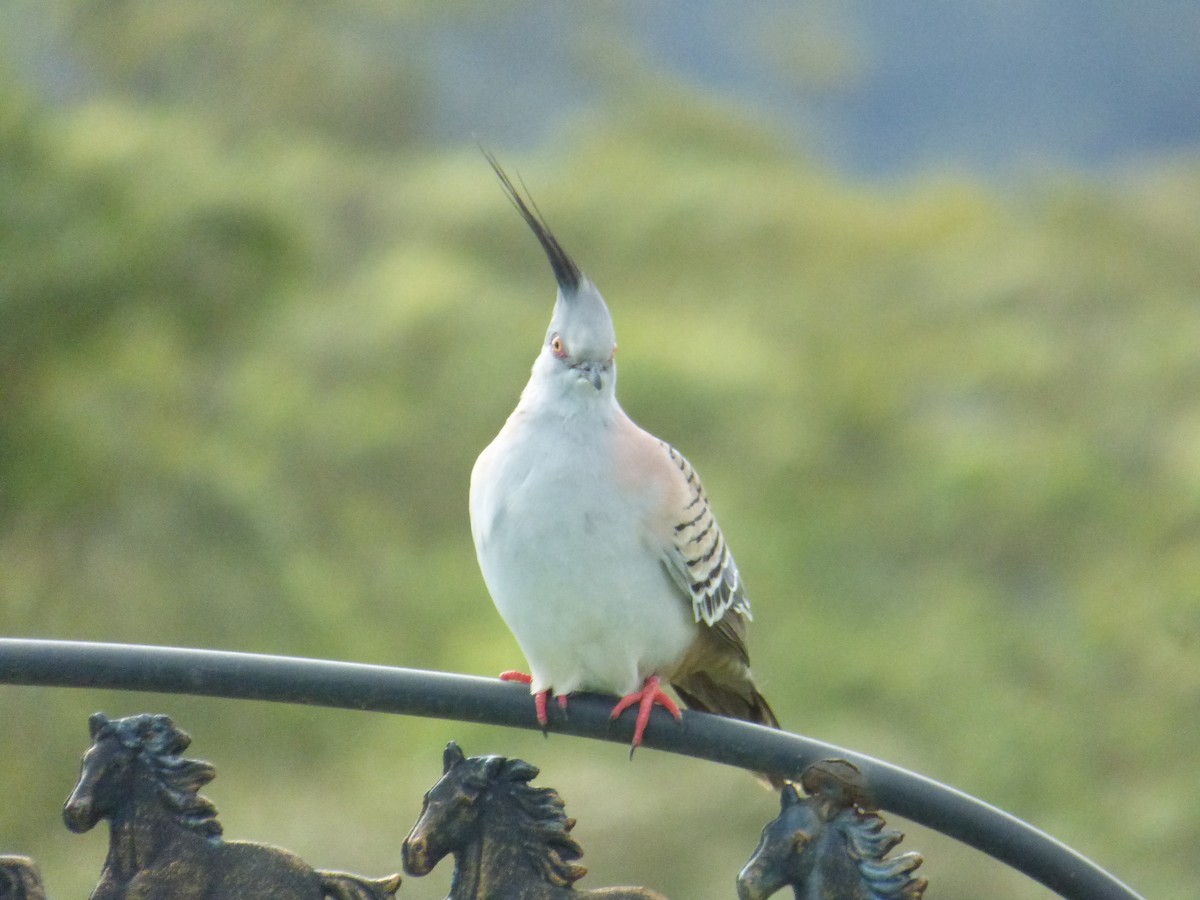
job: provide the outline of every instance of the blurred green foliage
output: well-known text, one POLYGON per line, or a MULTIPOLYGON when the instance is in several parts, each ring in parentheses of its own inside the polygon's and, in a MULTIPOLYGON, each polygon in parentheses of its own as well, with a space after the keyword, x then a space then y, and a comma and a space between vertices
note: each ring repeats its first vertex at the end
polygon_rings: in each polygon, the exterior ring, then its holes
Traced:
MULTIPOLYGON (((802 157, 750 115, 660 81, 627 98, 613 115, 579 123, 537 158, 504 158, 523 174, 561 239, 607 294, 621 341, 621 401, 638 422, 682 448, 701 471, 750 587, 757 619, 751 647, 762 686, 788 728, 921 770, 1033 821, 1153 896, 1185 896, 1200 840, 1200 241, 1200 164, 1187 160, 1102 181, 1050 176, 1006 190, 947 175, 888 188, 851 185, 802 157)), ((353 5, 355 29, 278 9, 222 29, 187 4, 64 3, 64 33, 105 84, 103 99, 54 109, 0 77, 0 633, 12 635, 206 646, 492 674, 522 661, 477 576, 465 510, 469 467, 515 403, 554 300, 550 273, 474 147, 437 154, 420 142, 421 86, 362 34, 377 5, 353 5), (312 61, 328 62, 328 78, 310 82, 312 61)), ((539 765, 578 819, 592 884, 645 882, 676 898, 725 898, 775 803, 744 774, 646 752, 628 764, 622 747, 447 723, 196 699, 0 687, 0 850, 38 856, 54 896, 83 895, 100 869, 106 838, 68 835, 57 816, 86 743, 86 713, 168 712, 195 735, 194 752, 218 764, 212 796, 230 836, 280 842, 319 864, 379 874, 399 867, 399 846, 452 736, 469 752, 521 756, 539 765)), ((1047 897, 1047 892, 972 852, 913 827, 936 897, 1047 897)), ((404 886, 402 897, 443 896, 447 867, 404 886)))

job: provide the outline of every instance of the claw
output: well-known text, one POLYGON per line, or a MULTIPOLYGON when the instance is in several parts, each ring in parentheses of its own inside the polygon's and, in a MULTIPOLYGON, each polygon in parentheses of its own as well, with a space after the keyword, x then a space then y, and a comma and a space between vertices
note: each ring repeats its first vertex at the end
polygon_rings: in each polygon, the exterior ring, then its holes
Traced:
MULTIPOLYGON (((536 719, 545 734, 549 726, 549 721, 547 705, 547 699, 549 695, 549 690, 534 692, 536 719)), ((532 684, 532 675, 513 670, 508 670, 500 673, 499 680, 528 684, 532 684)), ((561 708, 565 711, 566 707, 566 695, 556 698, 561 708)))
POLYGON ((679 709, 672 699, 660 690, 660 681, 657 675, 651 675, 645 681, 642 689, 622 697, 613 708, 610 718, 616 720, 623 711, 636 704, 638 709, 633 738, 631 743, 630 756, 637 747, 641 745, 651 712, 655 704, 660 705, 678 721, 683 720, 679 709))

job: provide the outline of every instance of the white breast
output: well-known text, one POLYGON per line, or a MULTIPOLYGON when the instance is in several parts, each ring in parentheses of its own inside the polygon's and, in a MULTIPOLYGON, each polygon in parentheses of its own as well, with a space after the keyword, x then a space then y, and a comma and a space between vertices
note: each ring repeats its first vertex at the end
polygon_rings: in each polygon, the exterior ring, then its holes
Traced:
POLYGON ((479 459, 472 474, 470 506, 473 535, 484 579, 500 613, 518 641, 531 667, 533 690, 549 689, 558 694, 587 690, 626 694, 638 689, 647 675, 669 671, 695 638, 697 627, 689 605, 661 562, 661 547, 648 529, 648 514, 662 499, 632 491, 613 468, 619 455, 612 452, 613 422, 603 420, 535 422, 517 412, 479 459))

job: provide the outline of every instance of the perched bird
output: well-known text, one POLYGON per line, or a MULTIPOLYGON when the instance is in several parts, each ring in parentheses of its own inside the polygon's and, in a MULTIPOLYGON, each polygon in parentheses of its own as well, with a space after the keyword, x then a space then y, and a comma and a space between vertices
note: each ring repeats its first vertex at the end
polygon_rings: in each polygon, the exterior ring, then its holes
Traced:
POLYGON ((639 707, 632 747, 640 745, 653 705, 660 704, 679 720, 679 710, 661 688, 665 680, 689 707, 778 728, 774 714, 752 680, 745 640, 750 607, 737 569, 694 468, 673 447, 637 426, 616 402, 615 326, 601 294, 565 251, 490 154, 485 154, 507 194, 544 249, 559 286, 551 323, 515 410, 475 464, 470 481, 470 520, 479 563, 489 592, 529 663, 531 673, 506 672, 501 678, 530 682, 539 723, 547 726, 547 697, 553 693, 564 710, 570 692, 586 690, 622 695, 611 717, 634 705, 639 707))

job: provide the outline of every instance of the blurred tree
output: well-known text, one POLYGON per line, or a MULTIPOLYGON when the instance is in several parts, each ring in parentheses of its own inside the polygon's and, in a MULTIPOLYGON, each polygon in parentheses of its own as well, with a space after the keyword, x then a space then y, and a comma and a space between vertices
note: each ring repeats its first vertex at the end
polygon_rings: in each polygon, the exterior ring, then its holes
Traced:
POLYGON ((95 116, 89 123, 88 150, 81 151, 61 124, 48 121, 11 87, 0 92, 0 177, 6 201, 0 209, 0 368, 5 386, 0 395, 0 463, 13 490, 31 500, 38 490, 71 483, 71 465, 62 465, 66 435, 56 435, 34 401, 53 362, 77 359, 142 318, 156 320, 187 343, 215 347, 222 338, 244 333, 301 266, 300 237, 289 221, 231 183, 216 191, 194 167, 157 165, 163 160, 131 155, 123 145, 138 138, 127 133, 109 143, 107 130, 134 124, 95 116))
POLYGON ((87 71, 101 78, 106 89, 146 103, 191 108, 240 138, 254 140, 269 132, 292 132, 358 148, 391 152, 415 143, 421 135, 427 100, 424 69, 414 57, 414 25, 428 15, 418 4, 366 4, 352 0, 317 5, 274 2, 250 6, 229 0, 201 6, 181 0, 74 0, 63 7, 67 32, 87 71))

